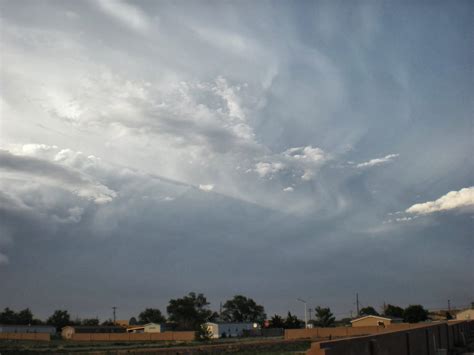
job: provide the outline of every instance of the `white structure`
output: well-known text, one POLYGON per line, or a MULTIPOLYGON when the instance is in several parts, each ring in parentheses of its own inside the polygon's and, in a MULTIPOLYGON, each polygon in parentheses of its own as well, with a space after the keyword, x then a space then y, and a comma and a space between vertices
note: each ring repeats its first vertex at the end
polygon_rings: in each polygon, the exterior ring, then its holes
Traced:
POLYGON ((148 324, 130 327, 127 330, 128 333, 160 333, 165 331, 164 326, 165 325, 154 323, 148 323, 148 324))
POLYGON ((52 335, 56 333, 56 329, 54 326, 40 325, 1 325, 0 323, 0 333, 48 333, 52 335))
POLYGON ((229 323, 213 322, 205 323, 211 334, 211 338, 232 337, 242 337, 244 330, 250 330, 254 329, 254 323, 229 323))
POLYGON ((471 307, 472 308, 461 311, 456 314, 456 320, 474 320, 474 303, 471 303, 471 307))

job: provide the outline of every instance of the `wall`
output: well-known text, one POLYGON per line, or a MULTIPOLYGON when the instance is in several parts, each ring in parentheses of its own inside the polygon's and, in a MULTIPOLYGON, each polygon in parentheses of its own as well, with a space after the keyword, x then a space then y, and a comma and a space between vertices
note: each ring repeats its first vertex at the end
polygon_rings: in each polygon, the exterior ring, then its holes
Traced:
POLYGON ((166 332, 160 333, 76 333, 71 336, 70 340, 77 341, 191 341, 195 340, 195 332, 191 331, 178 331, 176 332, 170 331, 166 332))
POLYGON ((0 333, 0 340, 27 340, 46 341, 50 341, 50 334, 48 333, 0 333))
POLYGON ((380 333, 367 336, 328 341, 316 342, 312 344, 311 349, 307 351, 306 355, 434 355, 437 349, 451 349, 456 345, 463 343, 464 337, 468 337, 474 333, 474 322, 448 322, 433 324, 426 324, 414 326, 403 330, 393 331, 388 330, 380 333))

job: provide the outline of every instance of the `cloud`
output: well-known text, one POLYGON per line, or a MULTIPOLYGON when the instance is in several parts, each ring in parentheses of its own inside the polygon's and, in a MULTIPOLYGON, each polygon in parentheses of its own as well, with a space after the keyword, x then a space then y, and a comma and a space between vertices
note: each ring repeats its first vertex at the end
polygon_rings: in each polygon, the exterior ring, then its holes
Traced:
POLYGON ((214 185, 210 184, 200 184, 199 187, 199 189, 203 191, 208 192, 212 191, 214 189, 214 185))
POLYGON ((285 192, 293 192, 294 190, 294 188, 290 186, 285 188, 282 190, 285 192))
POLYGON ((145 34, 150 28, 150 22, 148 18, 144 12, 139 8, 124 1, 120 0, 97 0, 92 3, 96 3, 102 11, 127 27, 141 34, 145 34))
POLYGON ((467 187, 469 188, 464 188, 458 191, 451 191, 434 201, 430 201, 423 203, 416 204, 406 209, 407 213, 424 215, 433 213, 437 212, 455 210, 462 210, 466 208, 474 207, 474 187, 467 187))
POLYGON ((317 147, 308 146, 304 147, 299 147, 291 148, 282 153, 288 158, 313 164, 316 163, 320 164, 324 162, 328 159, 328 155, 321 149, 317 147))
POLYGON ((375 166, 387 163, 399 156, 399 154, 390 154, 382 158, 379 158, 373 159, 369 161, 357 164, 356 167, 359 168, 366 168, 375 166))
POLYGON ((284 163, 278 162, 258 162, 255 166, 255 170, 260 177, 263 178, 267 177, 267 176, 271 177, 276 173, 283 170, 285 167, 284 163))
MULTIPOLYGON (((34 155, 45 153, 57 152, 57 147, 42 145, 26 145, 24 152, 31 156, 23 155, 17 155, 5 150, 0 150, 0 170, 2 170, 2 180, 7 181, 13 180, 18 182, 22 181, 26 183, 37 183, 62 188, 82 198, 93 201, 97 204, 101 204, 110 202, 117 196, 116 192, 94 179, 89 175, 74 167, 65 165, 58 161, 50 161, 44 158, 39 158, 34 155)), ((64 154, 65 151, 58 151, 59 155, 64 154)))

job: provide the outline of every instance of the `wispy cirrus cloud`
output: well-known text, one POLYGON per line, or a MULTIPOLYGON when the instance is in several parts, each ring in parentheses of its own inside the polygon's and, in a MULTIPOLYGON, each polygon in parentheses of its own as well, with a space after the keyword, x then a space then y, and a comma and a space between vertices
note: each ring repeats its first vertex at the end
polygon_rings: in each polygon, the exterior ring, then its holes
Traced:
POLYGON ((372 159, 366 162, 360 163, 355 166, 358 168, 367 168, 383 164, 387 163, 393 160, 399 156, 399 154, 390 154, 386 156, 385 157, 372 159))
POLYGON ((121 0, 96 0, 98 1, 93 1, 104 13, 110 16, 127 27, 141 34, 145 34, 150 29, 151 25, 150 21, 146 14, 138 7, 136 6, 121 0))

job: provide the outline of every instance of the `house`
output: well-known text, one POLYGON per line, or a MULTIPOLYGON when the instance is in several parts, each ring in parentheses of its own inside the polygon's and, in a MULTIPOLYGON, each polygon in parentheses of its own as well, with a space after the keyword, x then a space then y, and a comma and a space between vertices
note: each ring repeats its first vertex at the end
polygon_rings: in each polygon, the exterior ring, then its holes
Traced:
POLYGON ((213 322, 209 322, 205 323, 211 334, 211 338, 232 337, 241 337, 246 330, 252 330, 254 327, 254 323, 235 323, 213 322))
POLYGON ((352 320, 351 323, 352 327, 371 326, 384 326, 395 323, 402 323, 404 319, 394 317, 386 316, 381 316, 369 315, 367 316, 362 317, 352 320))
POLYGON ((66 326, 62 328, 61 334, 64 339, 71 339, 75 333, 125 333, 125 328, 118 326, 66 326))
POLYGON ((472 308, 461 311, 456 314, 456 320, 474 320, 474 301, 472 304, 471 302, 471 307, 472 308))
POLYGON ((0 333, 47 333, 52 335, 56 333, 56 329, 54 326, 44 325, 1 325, 0 323, 0 333))
POLYGON ((134 326, 127 328, 127 332, 130 333, 160 333, 165 331, 165 326, 161 324, 153 323, 146 323, 148 324, 134 326))
POLYGON ((129 326, 129 320, 116 320, 115 323, 115 325, 123 327, 125 327, 125 328, 129 326))

